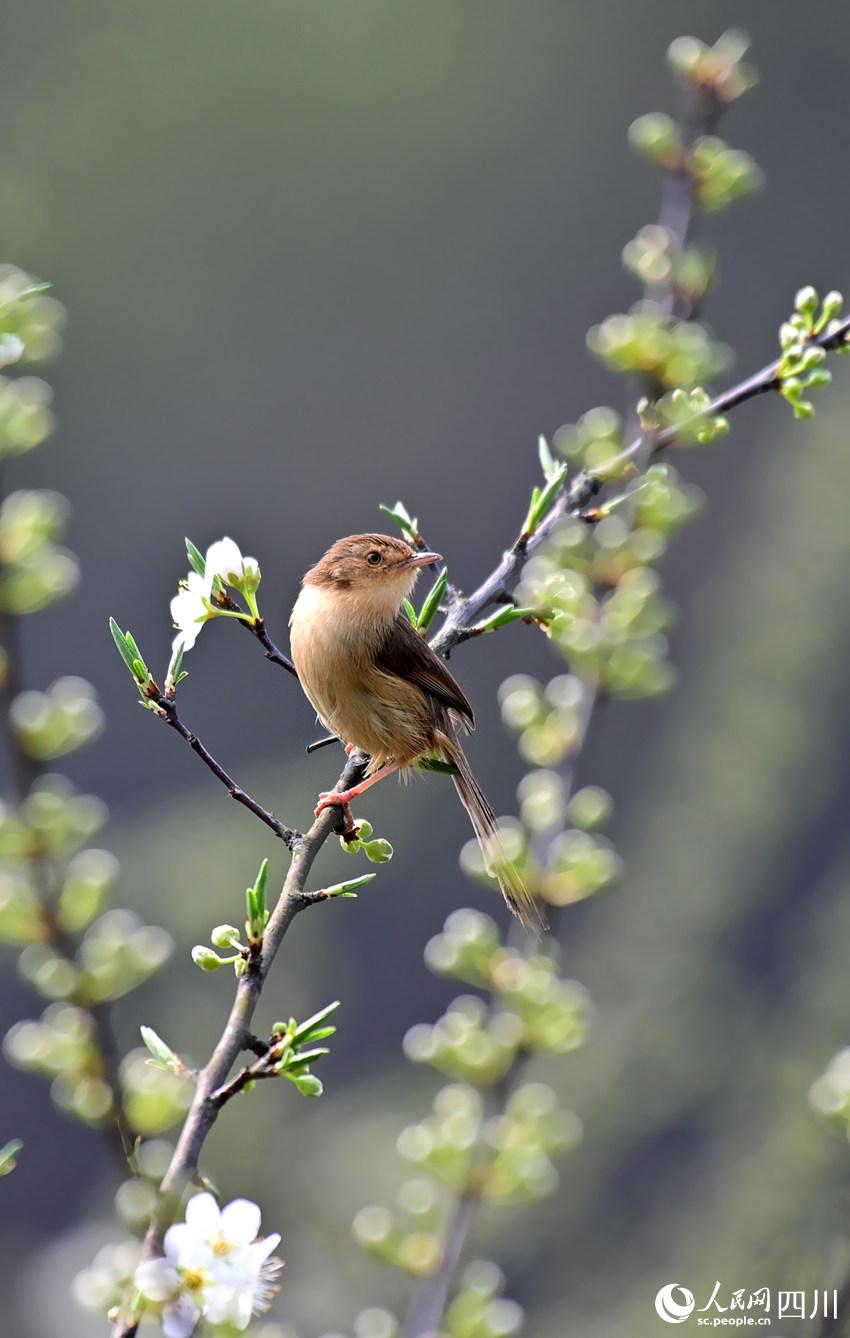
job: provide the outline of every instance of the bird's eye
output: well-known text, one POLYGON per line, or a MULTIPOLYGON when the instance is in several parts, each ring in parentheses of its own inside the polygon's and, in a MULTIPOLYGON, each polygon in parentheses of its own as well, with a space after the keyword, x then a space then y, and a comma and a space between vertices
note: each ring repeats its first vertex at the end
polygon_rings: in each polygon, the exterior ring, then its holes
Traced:
POLYGON ((367 562, 374 567, 381 563, 382 559, 382 556, 380 552, 376 550, 372 550, 367 555, 367 562))

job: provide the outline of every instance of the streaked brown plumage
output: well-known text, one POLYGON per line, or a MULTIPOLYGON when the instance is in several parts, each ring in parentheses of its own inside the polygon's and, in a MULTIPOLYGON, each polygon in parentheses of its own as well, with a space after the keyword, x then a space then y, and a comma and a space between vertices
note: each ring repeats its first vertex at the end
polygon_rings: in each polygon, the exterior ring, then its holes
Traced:
POLYGON ((486 861, 511 908, 528 928, 538 931, 543 920, 514 868, 501 856, 495 816, 471 770, 456 734, 456 724, 474 729, 474 713, 466 696, 444 663, 412 627, 401 606, 411 593, 421 568, 442 560, 437 554, 417 551, 400 539, 377 533, 340 538, 305 576, 290 621, 292 656, 303 688, 323 724, 347 744, 370 753, 365 781, 348 792, 322 794, 317 812, 331 804, 347 804, 369 786, 393 771, 415 766, 421 758, 439 756, 455 766, 454 785, 467 812, 486 861))

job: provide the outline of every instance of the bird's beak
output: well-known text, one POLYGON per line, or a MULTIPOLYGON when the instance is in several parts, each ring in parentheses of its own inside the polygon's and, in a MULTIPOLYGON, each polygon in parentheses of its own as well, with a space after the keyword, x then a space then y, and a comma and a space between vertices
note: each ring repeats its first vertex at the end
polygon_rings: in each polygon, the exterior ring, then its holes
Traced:
POLYGON ((402 565, 416 568, 433 565, 443 561, 442 555, 429 551, 418 552, 404 561, 402 565))

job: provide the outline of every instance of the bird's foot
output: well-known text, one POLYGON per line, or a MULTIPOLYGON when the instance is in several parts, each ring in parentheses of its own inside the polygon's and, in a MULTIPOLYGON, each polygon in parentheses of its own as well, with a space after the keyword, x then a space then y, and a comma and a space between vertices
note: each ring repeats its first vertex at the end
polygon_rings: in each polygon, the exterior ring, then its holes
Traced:
POLYGON ((357 796, 355 791, 338 791, 320 792, 319 801, 313 812, 317 818, 324 810, 330 807, 337 807, 348 808, 352 799, 357 796))
POLYGON ((350 756, 356 749, 356 745, 351 743, 347 743, 344 747, 345 755, 350 756))
POLYGON ((319 802, 314 811, 316 818, 328 808, 334 807, 339 809, 338 821, 334 824, 334 829, 344 840, 349 841, 356 838, 358 829, 350 805, 350 800, 354 797, 351 791, 345 791, 339 792, 332 791, 319 793, 319 802))

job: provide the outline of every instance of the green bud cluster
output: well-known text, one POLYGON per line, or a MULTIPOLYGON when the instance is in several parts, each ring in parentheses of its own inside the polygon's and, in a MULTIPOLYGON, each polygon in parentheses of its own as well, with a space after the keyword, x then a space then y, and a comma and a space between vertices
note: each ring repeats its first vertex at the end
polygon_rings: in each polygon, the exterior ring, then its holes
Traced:
POLYGON ((687 298, 689 306, 699 302, 707 292, 712 280, 715 266, 714 257, 704 248, 691 245, 679 250, 669 229, 655 223, 646 225, 624 247, 622 255, 624 267, 638 279, 643 286, 649 288, 661 285, 674 287, 677 292, 687 298))
POLYGON ((675 39, 668 48, 668 61, 681 84, 690 91, 709 96, 722 103, 733 102, 755 85, 757 76, 753 68, 743 61, 751 43, 748 35, 740 30, 734 29, 724 32, 712 46, 696 38, 685 36, 675 39))
POLYGON ((695 387, 689 391, 677 388, 652 403, 643 399, 637 406, 645 430, 668 429, 674 433, 677 445, 696 443, 702 445, 710 444, 729 433, 728 418, 711 412, 712 397, 702 387, 695 387))
POLYGON ((103 727, 103 714, 97 702, 94 690, 86 680, 75 676, 59 678, 44 691, 28 690, 17 694, 9 709, 9 718, 20 744, 30 756, 44 761, 56 759, 79 749, 98 735, 103 727))
MULTIPOLYGON (((405 1052, 412 1061, 428 1063, 453 1080, 437 1092, 429 1115, 403 1129, 396 1145, 400 1157, 413 1166, 413 1177, 403 1181, 393 1209, 372 1205, 359 1212, 352 1226, 356 1240, 373 1254, 414 1277, 429 1277, 439 1268, 443 1253, 443 1236, 452 1201, 460 1197, 507 1205, 533 1202, 552 1193, 557 1184, 556 1160, 578 1143, 581 1128, 573 1112, 562 1109, 553 1087, 539 1080, 518 1083, 507 1097, 497 1097, 520 1060, 565 1055, 583 1043, 589 1011, 585 992, 573 982, 560 979, 555 961, 542 950, 527 955, 504 943, 493 919, 473 910, 457 910, 426 948, 426 963, 435 973, 451 976, 489 994, 490 1004, 477 995, 461 995, 435 1024, 412 1027, 404 1041, 405 1052)), ((489 1265, 475 1265, 465 1274, 454 1295, 444 1331, 453 1335, 513 1333, 520 1317, 517 1308, 501 1299, 502 1277, 489 1265)), ((585 812, 592 820, 600 815, 600 796, 591 794, 584 797, 585 812)))
MULTIPOLYGON (((107 908, 119 867, 111 854, 88 844, 107 816, 101 800, 78 793, 67 778, 46 773, 43 766, 80 748, 99 734, 104 720, 92 687, 82 678, 65 675, 44 689, 16 691, 8 707, 8 723, 23 774, 36 778, 14 801, 0 802, 0 940, 19 950, 18 972, 48 1004, 39 1018, 13 1025, 3 1044, 11 1063, 49 1078, 55 1103, 78 1118, 97 1126, 113 1117, 116 1102, 135 1101, 132 1082, 123 1074, 119 1087, 101 1050, 95 1011, 150 978, 169 957, 171 938, 127 912, 107 908)), ((0 460, 33 450, 50 434, 53 424, 50 387, 35 376, 18 374, 19 368, 44 360, 57 350, 63 310, 38 281, 12 266, 1 266, 0 281, 0 460)), ((15 619, 43 610, 75 587, 78 575, 76 559, 61 546, 69 508, 63 496, 46 489, 25 489, 7 495, 0 505, 0 613, 15 619)), ((122 1110, 128 1129, 143 1134, 147 1126, 122 1110)), ((0 648, 0 687, 12 668, 0 648)))
MULTIPOLYGON (((777 369, 780 395, 791 405, 796 419, 811 418, 814 413, 814 405, 805 397, 807 392, 826 386, 831 383, 831 373, 825 366, 826 352, 814 342, 820 335, 832 333, 843 306, 843 295, 836 291, 829 292, 821 303, 817 291, 810 285, 799 290, 796 295, 794 311, 781 326, 779 332, 781 354, 777 369)), ((848 345, 841 345, 836 351, 848 352, 848 345)))
POLYGON ((63 534, 68 508, 66 501, 60 494, 44 490, 22 490, 9 495, 0 506, 0 611, 17 615, 35 612, 48 606, 74 589, 78 578, 77 560, 56 542, 63 534))
POLYGON ((554 958, 543 950, 532 955, 501 944, 495 923, 487 916, 465 908, 450 914, 441 933, 430 940, 426 948, 426 963, 436 974, 447 975, 488 992, 495 998, 489 1020, 481 1013, 482 999, 462 995, 434 1027, 414 1027, 404 1042, 409 1057, 448 1071, 451 1063, 455 1075, 479 1086, 493 1085, 502 1075, 477 1062, 486 1049, 477 1038, 486 1032, 495 1037, 501 1049, 509 1049, 513 1061, 519 1052, 563 1055, 580 1047, 586 1037, 590 1008, 586 993, 576 982, 561 979, 554 958))
MULTIPOLYGON (((15 267, 3 265, 0 269, 0 367, 9 368, 43 361, 54 353, 59 344, 59 331, 64 315, 61 305, 45 293, 46 286, 15 267)), ((42 379, 29 375, 8 376, 4 373, 0 378, 0 460, 25 453, 41 444, 51 432, 54 425, 50 388, 42 379)))
POLYGON ((100 1249, 89 1266, 79 1272, 72 1281, 71 1292, 74 1301, 83 1309, 99 1316, 102 1322, 103 1315, 122 1303, 130 1288, 136 1268, 140 1260, 142 1245, 140 1240, 128 1239, 118 1242, 111 1242, 100 1249))
MULTIPOLYGON (((531 843, 520 825, 502 821, 502 831, 511 833, 510 857, 526 885, 535 897, 552 906, 570 906, 609 887, 620 875, 621 863, 608 838, 581 826, 574 817, 572 802, 568 805, 564 819, 555 818, 557 799, 552 786, 536 816, 539 823, 536 831, 545 831, 551 838, 545 843, 531 843), (551 815, 554 823, 538 820, 551 815), (558 835, 550 836, 554 826, 558 835)), ((490 883, 481 853, 474 842, 467 842, 460 854, 460 865, 469 877, 484 883, 490 883)), ((530 782, 552 774, 543 770, 524 776, 519 791, 529 793, 530 782)))
POLYGON ((312 1073, 312 1064, 330 1053, 329 1049, 319 1043, 336 1034, 336 1026, 328 1021, 340 1006, 339 1001, 334 1001, 300 1024, 292 1017, 286 1023, 278 1022, 273 1025, 270 1041, 270 1048, 264 1060, 269 1073, 289 1079, 303 1096, 317 1097, 322 1095, 323 1085, 320 1079, 312 1073))
POLYGON ((27 1020, 16 1023, 5 1036, 3 1047, 5 1058, 16 1067, 37 1073, 51 1080, 51 1095, 60 1108, 87 1123, 98 1125, 108 1120, 113 1110, 113 1099, 110 1086, 104 1075, 103 1061, 99 1052, 92 1017, 86 1010, 69 1004, 53 1003, 46 1008, 39 1020, 27 1020))
POLYGON ((714 377, 729 365, 732 356, 726 346, 712 339, 704 326, 696 322, 682 321, 671 323, 659 306, 649 299, 634 305, 629 312, 610 316, 588 331, 587 347, 613 371, 644 376, 663 388, 693 387, 714 377))
POLYGON ((738 200, 756 193, 763 186, 763 175, 752 157, 744 151, 732 148, 717 136, 703 136, 692 146, 687 165, 694 179, 697 204, 706 212, 719 212, 738 200))
POLYGON ((511 1338, 522 1330, 525 1313, 516 1302, 504 1296, 505 1279, 500 1269, 491 1261, 479 1260, 469 1263, 461 1275, 458 1290, 449 1307, 443 1324, 450 1338, 511 1338))
POLYGON ((353 854, 361 851, 370 862, 380 864, 389 862, 394 854, 392 844, 386 839, 373 836, 373 827, 366 819, 357 819, 356 824, 356 834, 352 839, 348 840, 341 836, 339 839, 341 848, 347 853, 353 854))

